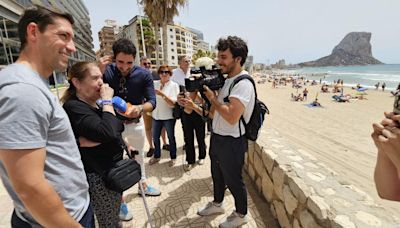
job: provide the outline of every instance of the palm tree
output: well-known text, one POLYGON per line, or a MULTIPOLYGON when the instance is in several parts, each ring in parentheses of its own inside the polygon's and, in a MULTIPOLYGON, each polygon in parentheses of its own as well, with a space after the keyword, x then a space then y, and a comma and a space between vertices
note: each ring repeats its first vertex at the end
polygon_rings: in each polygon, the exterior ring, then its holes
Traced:
POLYGON ((159 66, 159 48, 160 32, 160 28, 162 28, 163 37, 162 41, 163 47, 163 62, 168 65, 168 54, 167 45, 168 47, 167 38, 167 25, 173 23, 173 17, 179 15, 178 7, 184 7, 188 5, 188 0, 140 0, 140 4, 143 6, 145 14, 147 15, 151 23, 155 27, 156 45, 156 52, 157 66, 159 66))
MULTIPOLYGON (((146 55, 148 55, 149 58, 153 52, 156 50, 156 42, 154 32, 148 19, 144 18, 141 19, 144 40, 146 55)), ((137 29, 137 33, 139 34, 141 32, 139 26, 137 29)), ((139 40, 139 44, 143 44, 142 43, 141 37, 139 40)))

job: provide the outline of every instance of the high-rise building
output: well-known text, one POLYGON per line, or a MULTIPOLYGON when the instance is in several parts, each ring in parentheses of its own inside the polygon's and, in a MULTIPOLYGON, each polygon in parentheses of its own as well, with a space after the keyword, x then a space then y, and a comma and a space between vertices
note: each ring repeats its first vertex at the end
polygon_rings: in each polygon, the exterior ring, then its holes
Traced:
POLYGON ((210 47, 209 43, 208 43, 204 41, 204 37, 203 33, 199 30, 192 28, 187 27, 187 29, 193 33, 194 34, 193 39, 193 48, 195 52, 198 50, 206 51, 210 51, 210 47))
MULTIPOLYGON (((130 20, 128 25, 123 26, 122 33, 118 34, 118 37, 123 37, 131 40, 134 44, 138 51, 137 53, 136 60, 138 61, 140 57, 144 55, 142 37, 142 29, 145 42, 146 56, 149 57, 154 66, 156 63, 156 56, 155 45, 157 41, 159 44, 159 58, 162 63, 163 57, 163 32, 161 28, 159 32, 161 37, 158 41, 155 40, 154 29, 149 23, 147 18, 145 17, 135 16, 130 20), (140 26, 139 17, 142 18, 142 26, 140 26)), ((168 61, 170 66, 178 66, 178 58, 181 56, 188 56, 190 59, 194 53, 195 48, 194 45, 194 39, 197 35, 187 28, 181 25, 167 25, 167 41, 168 61)), ((200 33, 202 38, 202 33, 197 30, 200 33)))
POLYGON ((100 48, 99 50, 96 54, 97 58, 103 57, 103 56, 107 55, 111 55, 113 54, 112 50, 112 46, 120 29, 115 20, 106 19, 105 24, 106 24, 98 33, 100 48))
POLYGON ((168 26, 168 50, 171 55, 167 55, 170 57, 169 61, 171 65, 176 66, 178 65, 178 58, 181 56, 186 56, 190 58, 193 56, 194 52, 193 41, 194 33, 193 33, 185 27, 180 25, 172 25, 168 26))
MULTIPOLYGON (((20 41, 19 43, 17 24, 20 17, 26 8, 31 6, 34 4, 41 5, 48 8, 52 8, 71 13, 75 21, 73 28, 75 36, 74 41, 77 51, 70 57, 69 66, 76 62, 86 60, 88 61, 95 60, 95 54, 93 50, 93 43, 89 14, 87 9, 82 0, 0 0, 0 65, 5 65, 13 63, 19 57, 19 53, 20 41)), ((57 72, 57 80, 59 83, 63 83, 65 79, 65 72, 57 72)))

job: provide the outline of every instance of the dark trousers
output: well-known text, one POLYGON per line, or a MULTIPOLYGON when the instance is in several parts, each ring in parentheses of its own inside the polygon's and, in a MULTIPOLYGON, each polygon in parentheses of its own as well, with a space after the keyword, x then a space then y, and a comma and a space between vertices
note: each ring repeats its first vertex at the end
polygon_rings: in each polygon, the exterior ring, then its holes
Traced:
MULTIPOLYGON (((95 228, 95 223, 93 211, 91 206, 90 204, 87 210, 82 218, 79 222, 84 228, 95 228)), ((11 223, 12 228, 31 228, 32 226, 28 223, 19 218, 16 214, 15 209, 12 214, 11 223)))
POLYGON ((191 114, 183 113, 182 117, 183 126, 184 140, 185 144, 186 160, 189 164, 195 164, 195 153, 194 138, 194 134, 196 134, 196 138, 198 143, 199 153, 199 159, 204 159, 206 155, 205 132, 205 123, 200 115, 199 115, 193 111, 191 114))
POLYGON ((210 145, 211 170, 213 182, 214 194, 214 202, 220 203, 224 200, 225 186, 227 186, 234 198, 235 202, 236 212, 246 216, 247 213, 247 197, 246 188, 243 181, 242 174, 242 170, 244 163, 244 156, 247 149, 247 140, 244 136, 237 138, 229 136, 222 136, 213 133, 211 136, 210 145))

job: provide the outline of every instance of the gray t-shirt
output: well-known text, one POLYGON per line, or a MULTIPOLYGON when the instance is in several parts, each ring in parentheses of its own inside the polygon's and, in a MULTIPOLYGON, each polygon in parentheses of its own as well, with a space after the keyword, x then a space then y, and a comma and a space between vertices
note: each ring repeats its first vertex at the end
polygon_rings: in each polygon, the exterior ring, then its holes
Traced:
MULTIPOLYGON (((46 157, 44 171, 46 178, 59 195, 65 207, 71 216, 78 221, 82 218, 89 205, 88 185, 81 158, 68 117, 56 98, 48 88, 46 80, 28 67, 21 64, 11 64, 0 72, 0 149, 27 149, 46 148, 46 157)), ((2 162, 0 160, 0 175, 4 185, 14 202, 14 205, 18 215, 36 227, 38 225, 25 208, 13 189, 2 162)))

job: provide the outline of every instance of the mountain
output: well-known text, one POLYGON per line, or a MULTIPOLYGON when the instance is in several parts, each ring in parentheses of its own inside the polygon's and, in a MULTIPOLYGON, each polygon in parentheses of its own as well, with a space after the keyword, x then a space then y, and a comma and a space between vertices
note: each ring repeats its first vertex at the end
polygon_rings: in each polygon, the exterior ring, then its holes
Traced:
POLYGON ((300 63, 299 65, 303 67, 310 67, 333 66, 359 65, 381 64, 383 63, 376 59, 372 55, 370 40, 371 40, 371 33, 367 32, 351 32, 345 36, 342 40, 333 50, 331 55, 323 57, 318 60, 300 63))

